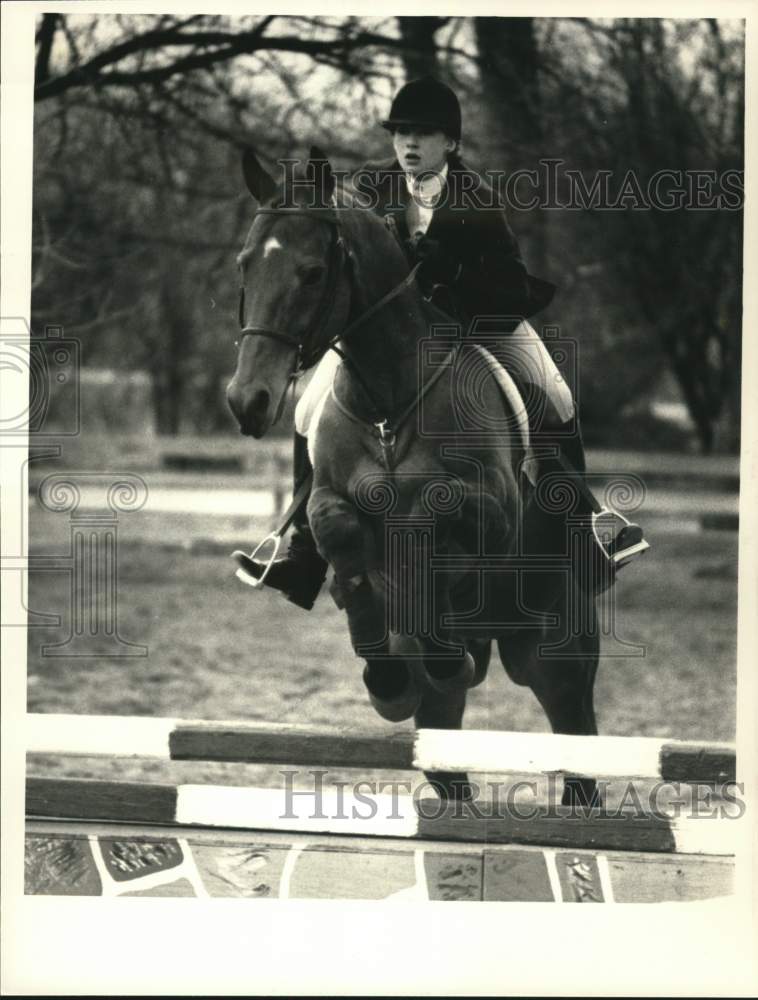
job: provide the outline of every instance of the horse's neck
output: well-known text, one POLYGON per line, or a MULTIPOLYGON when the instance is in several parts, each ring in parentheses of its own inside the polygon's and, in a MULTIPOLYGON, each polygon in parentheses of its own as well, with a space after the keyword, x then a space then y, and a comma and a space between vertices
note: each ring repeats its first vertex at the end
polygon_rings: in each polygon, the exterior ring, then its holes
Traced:
MULTIPOLYGON (((339 387, 342 398, 358 416, 375 420, 377 403, 384 409, 382 416, 390 417, 412 397, 417 388, 416 360, 418 340, 426 334, 427 328, 417 287, 410 285, 382 308, 362 326, 342 345, 350 362, 341 374, 339 387), (371 396, 367 395, 364 383, 370 388, 371 396)), ((407 277, 407 265, 395 240, 372 213, 359 210, 351 214, 352 241, 355 264, 354 302, 358 314, 367 310, 407 277)))
POLYGON ((390 303, 368 322, 343 347, 348 358, 348 365, 344 366, 339 385, 340 395, 355 414, 373 422, 378 417, 390 419, 409 403, 418 389, 417 361, 418 341, 427 329, 414 292, 409 290, 390 303), (370 397, 366 391, 365 383, 370 388, 370 397))

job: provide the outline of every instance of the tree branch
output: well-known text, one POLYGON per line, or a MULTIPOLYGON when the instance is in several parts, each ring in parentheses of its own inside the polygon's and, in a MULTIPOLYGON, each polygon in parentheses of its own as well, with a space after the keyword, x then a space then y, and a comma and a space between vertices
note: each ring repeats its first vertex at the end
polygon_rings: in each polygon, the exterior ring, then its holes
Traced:
MULTIPOLYGON (((400 53, 408 50, 408 42, 402 38, 366 30, 345 33, 335 38, 305 38, 294 35, 264 35, 276 15, 271 15, 262 19, 253 30, 240 32, 207 29, 186 33, 176 27, 148 31, 112 46, 87 62, 58 77, 47 79, 35 88, 35 101, 47 100, 76 87, 88 86, 107 87, 134 87, 144 84, 152 85, 244 55, 267 51, 277 51, 304 55, 351 72, 350 56, 368 48, 381 48, 400 53), (138 54, 150 54, 177 47, 192 47, 192 53, 161 66, 140 70, 109 69, 128 57, 138 54)), ((440 51, 465 55, 462 50, 440 49, 440 51)))
POLYGON ((35 67, 35 88, 46 82, 49 78, 49 68, 52 46, 60 15, 56 13, 47 13, 42 16, 42 21, 36 36, 37 52, 35 67))

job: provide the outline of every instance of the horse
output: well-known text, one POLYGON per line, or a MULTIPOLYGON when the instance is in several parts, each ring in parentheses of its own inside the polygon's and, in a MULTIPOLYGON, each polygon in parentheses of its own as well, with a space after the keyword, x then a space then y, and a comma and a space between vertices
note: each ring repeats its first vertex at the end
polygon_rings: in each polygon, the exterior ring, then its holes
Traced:
MULTIPOLYGON (((313 147, 303 181, 277 185, 249 149, 242 158, 246 185, 258 204, 238 263, 241 273, 240 333, 236 369, 226 394, 242 433, 260 439, 278 422, 291 381, 314 366, 332 346, 342 355, 331 389, 323 397, 309 444, 314 473, 307 514, 318 550, 333 569, 332 597, 346 611, 352 646, 364 663, 363 678, 372 704, 382 717, 395 723, 412 717, 417 728, 461 729, 468 689, 485 680, 494 639, 508 677, 534 691, 554 733, 597 735, 593 691, 599 652, 594 599, 556 554, 566 553, 565 490, 530 480, 525 471, 529 448, 487 351, 461 336, 449 317, 425 299, 392 232, 347 183, 337 184, 328 157, 313 147)), ((466 800, 473 792, 468 776, 436 771, 425 774, 442 798, 466 800)), ((564 780, 563 804, 599 805, 594 777, 575 775, 564 780)))

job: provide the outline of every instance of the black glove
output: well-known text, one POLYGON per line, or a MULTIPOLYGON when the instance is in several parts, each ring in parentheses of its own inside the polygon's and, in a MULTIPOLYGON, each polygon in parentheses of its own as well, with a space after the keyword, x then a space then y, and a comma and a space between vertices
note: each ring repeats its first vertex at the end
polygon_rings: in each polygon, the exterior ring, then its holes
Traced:
POLYGON ((445 252, 437 240, 430 239, 424 234, 416 234, 409 242, 409 247, 414 263, 422 262, 419 274, 420 282, 430 289, 436 284, 452 286, 460 275, 461 265, 450 254, 445 252))

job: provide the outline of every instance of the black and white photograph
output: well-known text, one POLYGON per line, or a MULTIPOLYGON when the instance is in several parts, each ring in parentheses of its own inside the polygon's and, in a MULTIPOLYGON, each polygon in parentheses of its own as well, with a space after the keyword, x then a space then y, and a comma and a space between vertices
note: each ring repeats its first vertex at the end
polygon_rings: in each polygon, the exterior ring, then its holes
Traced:
POLYGON ((10 995, 752 995, 758 983, 755 943, 756 642, 756 422, 751 384, 755 220, 748 195, 754 4, 474 7, 440 3, 389 14, 364 5, 258 13, 251 5, 9 3, 3 12, 2 417, 4 992, 10 995))

